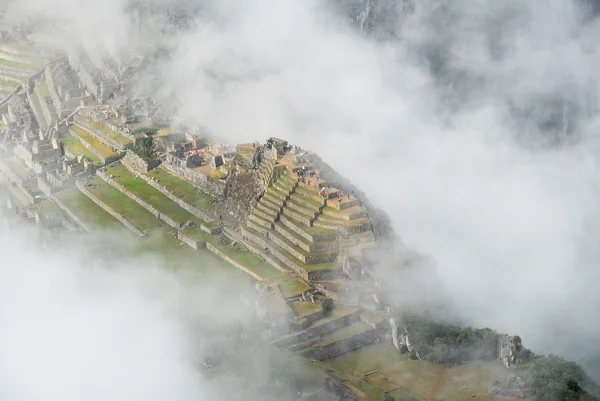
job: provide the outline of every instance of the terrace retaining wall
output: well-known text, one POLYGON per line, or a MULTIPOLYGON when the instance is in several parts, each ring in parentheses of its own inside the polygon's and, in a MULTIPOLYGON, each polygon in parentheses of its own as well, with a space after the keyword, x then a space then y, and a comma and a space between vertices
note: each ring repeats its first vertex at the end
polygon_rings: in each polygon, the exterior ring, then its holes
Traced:
POLYGON ((90 232, 94 230, 82 221, 63 203, 54 195, 54 194, 50 193, 45 195, 58 205, 60 209, 64 211, 67 215, 69 217, 82 229, 86 232, 90 232))
POLYGON ((129 170, 136 175, 142 175, 153 169, 157 167, 161 164, 161 160, 154 160, 146 161, 140 157, 131 150, 127 148, 127 151, 121 163, 129 170))
POLYGON ((141 230, 136 227, 126 219, 120 214, 107 204, 101 200, 85 188, 84 184, 79 181, 76 181, 76 185, 79 191, 112 216, 114 217, 126 227, 138 236, 142 237, 146 235, 146 232, 141 230))
POLYGON ((185 234, 180 230, 178 230, 177 233, 177 237, 180 241, 193 248, 194 249, 202 249, 207 247, 207 242, 205 241, 197 241, 193 239, 185 234))
MULTIPOLYGON (((194 207, 190 205, 181 199, 176 196, 166 188, 161 185, 151 178, 144 174, 140 174, 140 177, 150 185, 162 193, 178 205, 193 215, 206 222, 210 222, 215 220, 214 218, 194 207)), ((129 167, 125 163, 124 164, 128 169, 129 167)), ((125 158, 122 160, 125 161, 125 158)))
POLYGON ((95 156, 101 160, 103 164, 108 164, 118 160, 121 158, 121 155, 117 155, 109 157, 105 157, 101 154, 91 145, 71 129, 69 129, 69 134, 76 138, 81 144, 95 156))
POLYGON ((115 140, 105 133, 88 123, 83 119, 76 115, 74 118, 75 123, 94 137, 109 147, 110 147, 117 151, 124 151, 133 145, 132 143, 126 143, 128 144, 121 143, 115 140))
POLYGON ((264 279, 241 264, 237 262, 230 258, 210 243, 206 243, 206 248, 224 260, 240 270, 248 274, 259 281, 265 280, 264 279))
POLYGON ((147 203, 129 191, 122 185, 118 183, 111 178, 103 171, 99 169, 95 173, 103 180, 143 207, 152 214, 159 219, 163 221, 175 229, 180 230, 181 228, 181 224, 176 222, 169 217, 161 213, 155 208, 151 205, 147 203))
POLYGON ((380 337, 380 334, 377 330, 371 329, 342 340, 341 340, 322 346, 312 348, 302 352, 302 356, 306 358, 315 359, 321 361, 326 360, 363 347, 372 343, 380 337))

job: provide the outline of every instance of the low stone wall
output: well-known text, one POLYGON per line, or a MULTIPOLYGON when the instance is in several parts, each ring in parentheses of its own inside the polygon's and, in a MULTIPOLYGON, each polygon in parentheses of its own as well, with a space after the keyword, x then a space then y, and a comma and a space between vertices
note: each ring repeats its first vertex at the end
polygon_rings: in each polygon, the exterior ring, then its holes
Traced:
POLYGON ((315 359, 321 361, 326 360, 363 347, 372 343, 380 337, 380 333, 376 330, 371 329, 366 331, 342 340, 337 341, 320 347, 310 348, 302 353, 303 358, 315 359))
POLYGON ((96 196, 86 189, 83 183, 79 181, 76 181, 76 185, 79 191, 112 216, 114 217, 126 227, 138 236, 143 237, 147 233, 137 228, 120 214, 107 204, 98 198, 96 196))
POLYGON ((13 76, 5 75, 0 74, 0 79, 1 79, 13 82, 19 85, 24 85, 26 84, 26 80, 22 80, 14 77, 13 76))
POLYGON ((0 74, 4 75, 8 75, 21 77, 26 79, 37 70, 34 68, 24 68, 2 65, 0 65, 0 74))
POLYGON ((32 64, 30 63, 38 64, 42 64, 46 62, 46 59, 42 56, 34 55, 36 56, 27 55, 23 55, 15 54, 12 49, 11 52, 4 51, 0 57, 2 59, 14 62, 26 64, 32 64))
POLYGON ((91 135, 103 143, 107 146, 117 151, 125 151, 127 148, 132 146, 134 144, 124 144, 117 141, 112 138, 101 130, 98 129, 87 122, 83 119, 75 115, 74 119, 75 123, 81 128, 88 132, 91 135))
POLYGON ((82 229, 86 232, 90 232, 94 230, 82 221, 64 204, 53 194, 47 194, 48 198, 57 204, 61 210, 63 210, 67 215, 69 217, 82 229))
POLYGON ((14 47, 9 44, 0 44, 0 51, 26 57, 26 56, 39 57, 44 57, 49 55, 37 49, 27 49, 18 47, 14 47))
POLYGON ((103 171, 99 169, 95 172, 100 178, 121 192, 128 197, 133 200, 152 214, 159 219, 163 221, 175 229, 180 230, 182 224, 176 222, 169 217, 161 213, 151 205, 139 198, 129 191, 122 185, 118 183, 112 179, 103 171))
POLYGON ((261 277, 244 266, 230 258, 223 253, 211 244, 206 242, 206 248, 221 258, 240 270, 248 274, 254 278, 259 281, 266 279, 261 277))
POLYGON ((314 220, 314 218, 309 218, 309 217, 294 211, 288 207, 287 207, 283 209, 283 214, 293 219, 310 227, 312 224, 314 220))
POLYGON ((185 234, 180 230, 178 230, 177 233, 177 237, 180 241, 193 248, 194 249, 202 249, 207 247, 207 242, 205 241, 197 241, 193 239, 185 234))
POLYGON ((69 128, 69 134, 71 135, 79 141, 84 147, 98 158, 105 164, 106 164, 115 160, 109 160, 115 158, 106 158, 96 150, 73 130, 69 128))
POLYGON ((304 330, 304 331, 278 339, 272 343, 275 345, 280 347, 289 345, 312 338, 315 338, 336 330, 344 327, 360 320, 360 310, 357 310, 341 318, 333 320, 313 328, 304 330))
MULTIPOLYGON (((169 190, 161 185, 151 178, 144 174, 140 174, 139 177, 145 181, 150 185, 162 193, 178 205, 195 216, 202 220, 206 222, 210 222, 216 220, 209 215, 190 205, 170 192, 169 190)), ((128 166, 124 164, 126 167, 128 166)))
POLYGON ((55 191, 54 187, 40 176, 38 176, 37 179, 37 184, 39 189, 46 195, 53 193, 55 191))
POLYGON ((331 241, 337 239, 337 235, 335 232, 330 234, 314 235, 309 234, 300 227, 296 225, 291 221, 284 215, 280 216, 280 221, 289 228, 296 233, 312 242, 322 242, 331 241))
POLYGON ((308 244, 302 240, 300 240, 296 237, 289 231, 279 225, 275 225, 275 231, 279 233, 286 238, 292 242, 297 243, 300 248, 308 252, 316 252, 335 251, 339 249, 339 245, 335 242, 322 242, 312 243, 308 244))
POLYGON ((146 161, 140 157, 131 150, 127 149, 126 153, 122 160, 122 164, 129 170, 133 173, 137 175, 142 175, 155 168, 159 166, 161 162, 160 160, 154 160, 146 161))
POLYGON ((335 395, 338 399, 346 401, 359 401, 359 397, 351 391, 345 386, 341 383, 334 379, 329 377, 324 380, 324 386, 326 391, 335 395))
POLYGON ((187 168, 179 168, 165 161, 162 165, 168 172, 182 179, 203 190, 215 198, 221 198, 225 189, 225 183, 217 183, 210 181, 206 175, 187 168))

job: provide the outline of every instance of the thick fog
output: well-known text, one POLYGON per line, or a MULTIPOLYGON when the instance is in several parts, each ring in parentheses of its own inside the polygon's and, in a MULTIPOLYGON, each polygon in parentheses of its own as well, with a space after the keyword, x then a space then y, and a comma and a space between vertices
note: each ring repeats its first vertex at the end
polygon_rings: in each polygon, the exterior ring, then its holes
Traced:
MULTIPOLYGON (((369 199, 390 214, 396 231, 408 246, 431 257, 445 302, 453 307, 456 316, 470 323, 520 335, 526 345, 539 352, 553 352, 592 366, 594 351, 600 351, 600 322, 594 317, 600 305, 598 290, 600 226, 598 179, 598 96, 597 69, 600 64, 597 40, 600 28, 592 13, 594 3, 574 0, 490 1, 436 0, 418 1, 300 1, 231 0, 215 2, 170 2, 182 10, 194 8, 194 23, 176 33, 160 37, 171 55, 144 73, 157 79, 140 79, 140 83, 155 82, 156 99, 177 107, 179 121, 202 125, 213 135, 235 143, 278 136, 316 152, 368 194, 369 199)), ((58 19, 63 35, 82 39, 89 50, 123 59, 147 41, 127 1, 24 0, 12 4, 9 15, 23 15, 23 9, 35 15, 58 19)), ((148 315, 148 324, 160 325, 160 319, 148 315)))

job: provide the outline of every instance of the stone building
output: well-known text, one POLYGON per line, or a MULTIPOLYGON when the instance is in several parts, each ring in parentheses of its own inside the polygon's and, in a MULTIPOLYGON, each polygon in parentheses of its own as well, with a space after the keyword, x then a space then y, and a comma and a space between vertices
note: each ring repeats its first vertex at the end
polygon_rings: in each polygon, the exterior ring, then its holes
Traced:
POLYGON ((87 54, 83 51, 71 50, 68 55, 69 63, 72 69, 78 74, 80 83, 86 91, 93 96, 100 102, 110 99, 114 95, 117 85, 115 77, 106 73, 95 65, 89 58, 87 54))
POLYGON ((45 69, 45 77, 48 87, 49 92, 57 114, 59 118, 63 118, 70 114, 79 106, 90 100, 90 98, 86 97, 80 83, 78 81, 76 73, 70 67, 66 60, 61 60, 47 65, 45 69))

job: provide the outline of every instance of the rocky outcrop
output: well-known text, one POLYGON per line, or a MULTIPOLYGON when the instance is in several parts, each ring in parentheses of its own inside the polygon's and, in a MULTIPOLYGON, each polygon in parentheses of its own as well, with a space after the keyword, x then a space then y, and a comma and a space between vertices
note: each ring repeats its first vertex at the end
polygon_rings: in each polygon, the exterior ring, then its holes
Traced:
POLYGON ((409 334, 406 328, 401 326, 399 320, 395 318, 390 318, 389 323, 391 327, 391 340, 393 345, 402 353, 410 352, 409 358, 412 360, 421 360, 421 356, 419 355, 418 351, 413 348, 410 342, 409 334))
POLYGON ((488 393, 491 395, 505 397, 522 398, 520 399, 527 398, 533 396, 536 392, 534 388, 519 377, 511 374, 504 383, 495 383, 491 384, 488 388, 488 393))
POLYGON ((507 334, 499 334, 497 342, 497 360, 501 362, 504 366, 508 368, 513 365, 520 362, 518 356, 519 351, 523 349, 521 342, 521 338, 518 336, 511 336, 507 334))
POLYGON ((226 184, 222 198, 217 202, 216 207, 217 213, 224 219, 228 226, 234 227, 238 229, 244 225, 257 200, 257 198, 260 193, 260 184, 257 180, 255 175, 248 173, 243 173, 239 172, 231 175, 226 184))

